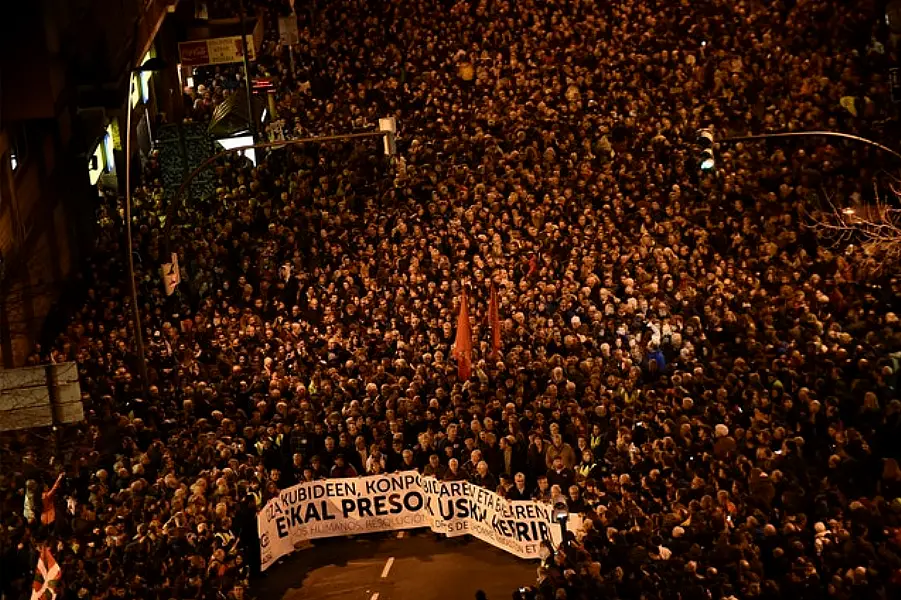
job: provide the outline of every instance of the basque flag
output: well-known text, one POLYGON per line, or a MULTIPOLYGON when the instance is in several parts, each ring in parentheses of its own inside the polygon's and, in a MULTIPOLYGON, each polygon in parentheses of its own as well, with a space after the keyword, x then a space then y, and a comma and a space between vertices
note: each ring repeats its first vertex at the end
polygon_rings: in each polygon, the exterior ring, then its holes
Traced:
POLYGON ((59 595, 59 591, 61 587, 61 569, 52 555, 48 547, 45 544, 42 548, 39 556, 34 579, 32 591, 31 600, 56 600, 59 595))

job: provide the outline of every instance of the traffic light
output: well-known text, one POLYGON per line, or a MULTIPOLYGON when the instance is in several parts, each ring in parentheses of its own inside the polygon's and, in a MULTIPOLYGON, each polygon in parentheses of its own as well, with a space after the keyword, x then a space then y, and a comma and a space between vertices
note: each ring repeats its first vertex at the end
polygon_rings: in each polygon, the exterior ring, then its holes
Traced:
POLYGON ((712 126, 698 130, 698 145, 700 149, 699 160, 700 171, 712 171, 715 167, 716 163, 714 151, 714 132, 712 126))

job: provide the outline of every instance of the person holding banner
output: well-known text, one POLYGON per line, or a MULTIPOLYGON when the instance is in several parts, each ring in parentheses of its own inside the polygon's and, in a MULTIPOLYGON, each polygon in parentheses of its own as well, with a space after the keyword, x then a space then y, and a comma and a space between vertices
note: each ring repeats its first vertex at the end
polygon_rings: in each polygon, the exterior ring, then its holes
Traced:
POLYGON ((442 481, 448 468, 440 463, 439 457, 436 453, 429 456, 429 462, 422 470, 423 475, 433 477, 442 481))
POLYGON ((514 478, 514 485, 508 492, 506 496, 508 500, 515 501, 527 501, 532 499, 532 495, 530 491, 527 487, 525 474, 521 472, 517 472, 514 478))
POLYGON ((478 462, 475 474, 472 476, 470 481, 475 485, 494 491, 498 488, 498 480, 490 471, 486 461, 483 460, 478 462))
POLYGON ((335 455, 334 464, 331 468, 329 478, 342 478, 357 477, 358 474, 354 466, 346 463, 345 456, 344 454, 339 452, 335 455))
POLYGON ((448 468, 444 474, 443 481, 453 482, 462 481, 467 481, 469 478, 467 474, 459 467, 459 461, 455 458, 451 458, 448 463, 448 468))

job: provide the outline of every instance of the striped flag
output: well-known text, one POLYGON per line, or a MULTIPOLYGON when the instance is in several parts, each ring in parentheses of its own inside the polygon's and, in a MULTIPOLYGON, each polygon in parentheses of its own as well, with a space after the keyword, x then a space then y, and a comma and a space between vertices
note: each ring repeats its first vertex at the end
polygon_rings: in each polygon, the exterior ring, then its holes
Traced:
POLYGON ((491 340, 492 358, 496 360, 499 356, 500 344, 500 328, 497 290, 494 282, 491 282, 490 298, 488 315, 491 335, 491 340))
POLYGON ((470 379, 472 372, 471 368, 472 358, 472 337, 468 306, 468 300, 465 286, 463 286, 461 293, 461 303, 458 317, 457 332, 453 352, 453 356, 457 360, 458 370, 458 378, 462 381, 466 381, 470 379))
POLYGON ((161 271, 166 295, 169 296, 173 294, 181 281, 181 276, 178 261, 178 257, 176 253, 171 253, 171 262, 162 264, 161 271))
POLYGON ((33 584, 31 600, 56 600, 59 596, 59 591, 61 587, 61 569, 52 555, 48 547, 43 545, 39 556, 33 584))

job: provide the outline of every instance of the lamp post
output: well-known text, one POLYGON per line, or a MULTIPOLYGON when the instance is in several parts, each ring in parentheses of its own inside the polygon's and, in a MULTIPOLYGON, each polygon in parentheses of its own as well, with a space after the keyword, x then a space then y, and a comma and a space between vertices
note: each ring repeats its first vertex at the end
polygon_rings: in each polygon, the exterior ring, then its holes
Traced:
POLYGON ((713 151, 714 143, 736 143, 748 141, 760 141, 774 139, 805 137, 827 137, 845 139, 872 146, 890 154, 896 158, 901 159, 901 153, 876 141, 856 135, 826 130, 791 132, 784 132, 731 137, 716 139, 713 128, 708 127, 698 130, 699 145, 701 152, 699 159, 701 169, 705 171, 712 170, 715 165, 715 157, 713 151))
POLYGON ((165 62, 158 58, 151 58, 138 67, 129 70, 128 92, 126 97, 125 188, 126 252, 132 308, 132 316, 134 323, 135 342, 138 358, 142 389, 146 395, 148 388, 148 381, 146 357, 144 348, 142 326, 134 268, 132 225, 132 185, 131 181, 132 159, 132 113, 131 96, 134 85, 134 74, 162 70, 165 66, 165 62))
POLYGON ((250 71, 248 46, 246 28, 246 14, 243 0, 239 0, 239 12, 241 31, 242 61, 244 70, 245 88, 249 122, 251 135, 255 144, 259 141, 257 127, 254 116, 252 97, 252 85, 250 71))
POLYGON ((828 131, 804 131, 802 132, 789 132, 731 137, 719 140, 725 142, 731 142, 756 141, 768 139, 772 139, 802 137, 831 137, 851 140, 875 147, 888 153, 901 160, 901 153, 878 142, 859 136, 840 132, 828 131))

